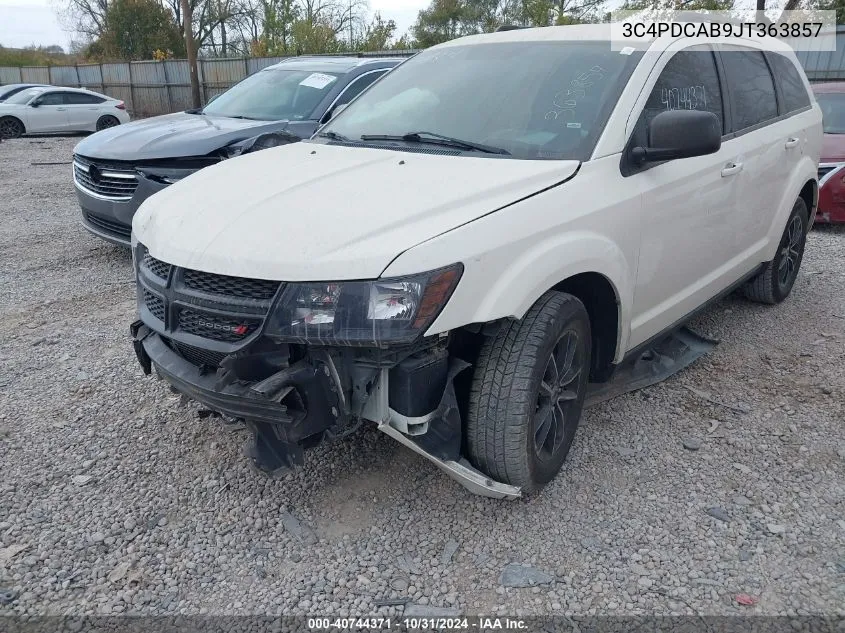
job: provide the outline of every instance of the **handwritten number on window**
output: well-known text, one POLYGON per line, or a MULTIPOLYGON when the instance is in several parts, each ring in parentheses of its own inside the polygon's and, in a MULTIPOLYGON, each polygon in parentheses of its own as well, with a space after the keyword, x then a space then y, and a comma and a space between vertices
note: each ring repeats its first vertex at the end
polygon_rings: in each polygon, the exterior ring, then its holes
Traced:
POLYGON ((579 99, 586 97, 587 90, 605 77, 606 71, 600 66, 594 65, 587 71, 583 72, 569 82, 567 88, 556 93, 553 99, 553 109, 547 112, 544 117, 547 120, 561 120, 566 121, 572 119, 575 115, 579 99))
POLYGON ((695 85, 677 88, 661 88, 660 96, 662 105, 665 110, 676 110, 680 109, 689 110, 706 110, 707 106, 706 91, 704 85, 695 85))

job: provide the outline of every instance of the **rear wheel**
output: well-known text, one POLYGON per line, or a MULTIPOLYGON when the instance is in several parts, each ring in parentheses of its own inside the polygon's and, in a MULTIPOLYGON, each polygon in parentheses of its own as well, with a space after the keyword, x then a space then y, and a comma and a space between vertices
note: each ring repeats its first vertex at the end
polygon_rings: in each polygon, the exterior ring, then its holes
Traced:
POLYGON ((746 284, 744 291, 747 298, 760 303, 775 304, 784 300, 790 293, 798 274, 803 257, 809 221, 809 215, 806 204, 800 197, 795 203, 781 238, 775 257, 767 263, 758 275, 746 284))
POLYGON ((23 135, 25 131, 23 123, 18 119, 14 117, 4 117, 0 119, 0 138, 8 139, 13 138, 17 138, 23 135))
POLYGON ((469 456, 475 466, 497 480, 523 488, 527 492, 539 489, 558 473, 570 449, 580 419, 590 366, 591 344, 590 322, 585 307, 576 297, 558 292, 548 292, 539 299, 522 320, 505 325, 483 345, 473 378, 466 431, 469 456))
POLYGON ((115 117, 111 115, 106 115, 99 118, 96 124, 96 130, 98 131, 116 126, 120 124, 119 120, 115 117))

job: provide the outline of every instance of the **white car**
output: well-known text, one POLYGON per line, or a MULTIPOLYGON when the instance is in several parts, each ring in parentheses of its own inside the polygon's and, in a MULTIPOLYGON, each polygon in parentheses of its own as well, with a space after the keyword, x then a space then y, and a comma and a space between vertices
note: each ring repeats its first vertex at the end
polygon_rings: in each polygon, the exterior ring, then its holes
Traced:
POLYGON ((656 39, 613 51, 607 25, 514 30, 462 38, 423 51, 375 83, 307 142, 276 148, 210 166, 145 201, 133 221, 140 319, 132 327, 139 362, 209 409, 243 419, 252 431, 251 463, 271 475, 303 462, 303 450, 323 439, 344 436, 365 420, 425 456, 471 489, 490 496, 514 497, 540 488, 558 473, 573 441, 589 382, 609 381, 614 369, 678 327, 709 302, 740 286, 751 300, 775 305, 791 293, 818 201, 817 169, 822 140, 821 113, 802 70, 788 47, 744 38, 725 45, 702 39, 656 39))
POLYGON ((124 102, 86 89, 51 87, 33 87, 22 90, 0 103, 0 138, 16 138, 25 134, 96 131, 129 122, 130 118, 125 106, 124 102))

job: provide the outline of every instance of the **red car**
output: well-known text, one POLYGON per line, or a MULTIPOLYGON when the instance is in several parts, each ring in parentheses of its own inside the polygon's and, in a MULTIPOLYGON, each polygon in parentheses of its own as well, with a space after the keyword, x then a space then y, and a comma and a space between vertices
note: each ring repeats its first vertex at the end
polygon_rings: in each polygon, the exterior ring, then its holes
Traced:
POLYGON ((818 211, 815 221, 845 223, 845 82, 813 84, 813 90, 823 113, 824 137, 818 174, 820 187, 818 211))

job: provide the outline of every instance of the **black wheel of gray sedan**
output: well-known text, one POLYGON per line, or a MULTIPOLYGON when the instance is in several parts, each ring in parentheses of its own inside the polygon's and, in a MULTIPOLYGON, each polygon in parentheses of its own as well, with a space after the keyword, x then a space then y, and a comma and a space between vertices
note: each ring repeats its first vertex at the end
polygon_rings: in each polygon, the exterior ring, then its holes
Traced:
POLYGON ((767 263, 756 277, 747 283, 744 289, 747 298, 760 303, 773 304, 780 303, 789 295, 797 277, 802 260, 808 231, 809 217, 807 206, 803 199, 799 198, 795 203, 781 238, 775 257, 767 263))
POLYGON ((558 292, 548 292, 535 303, 522 320, 503 325, 495 336, 488 339, 481 350, 474 374, 466 428, 469 457, 475 466, 497 480, 520 487, 527 492, 538 490, 558 473, 569 451, 579 423, 588 379, 591 355, 591 333, 589 317, 583 304, 576 297, 558 292))
POLYGON ((115 117, 110 115, 106 115, 99 118, 96 124, 96 130, 98 131, 116 126, 120 124, 119 120, 115 117))
POLYGON ((8 139, 13 138, 17 138, 23 135, 25 131, 23 123, 18 119, 14 117, 2 117, 0 120, 0 138, 8 139))

